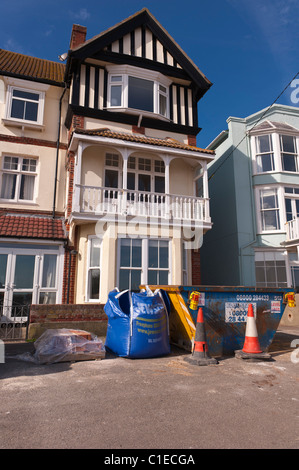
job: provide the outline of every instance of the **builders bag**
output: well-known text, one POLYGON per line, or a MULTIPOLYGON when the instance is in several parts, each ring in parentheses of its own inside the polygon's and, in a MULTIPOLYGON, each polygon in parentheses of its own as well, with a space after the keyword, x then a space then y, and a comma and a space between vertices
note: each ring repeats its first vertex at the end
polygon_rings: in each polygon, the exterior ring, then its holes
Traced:
POLYGON ((160 356, 169 354, 170 352, 168 316, 170 309, 168 297, 165 291, 159 290, 153 292, 148 288, 137 293, 128 290, 120 292, 116 289, 109 293, 107 302, 104 309, 108 317, 107 333, 106 337, 105 348, 110 350, 117 355, 122 357, 137 358, 147 358, 160 356))

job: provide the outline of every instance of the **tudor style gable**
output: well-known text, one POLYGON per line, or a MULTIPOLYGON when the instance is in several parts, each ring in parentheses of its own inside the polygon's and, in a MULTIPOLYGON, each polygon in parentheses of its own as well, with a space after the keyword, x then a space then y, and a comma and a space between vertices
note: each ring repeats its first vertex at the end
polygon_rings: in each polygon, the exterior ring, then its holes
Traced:
POLYGON ((74 24, 74 26, 66 68, 65 80, 69 83, 71 88, 69 109, 65 125, 70 128, 73 115, 79 115, 97 119, 191 135, 196 135, 199 131, 197 119, 197 102, 210 87, 211 83, 150 13, 146 8, 126 20, 89 40, 85 41, 86 28, 74 24))

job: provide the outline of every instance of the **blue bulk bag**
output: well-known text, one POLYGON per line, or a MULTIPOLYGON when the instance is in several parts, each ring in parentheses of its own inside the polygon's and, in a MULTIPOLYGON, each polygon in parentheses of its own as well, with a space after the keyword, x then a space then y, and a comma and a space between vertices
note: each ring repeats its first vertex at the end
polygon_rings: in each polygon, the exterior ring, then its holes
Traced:
POLYGON ((117 355, 122 357, 137 358, 148 358, 170 354, 169 331, 168 317, 170 310, 170 305, 168 297, 165 291, 158 290, 153 293, 148 287, 146 290, 136 293, 129 290, 121 292, 115 289, 109 293, 107 302, 104 309, 108 317, 108 321, 105 347, 117 355))

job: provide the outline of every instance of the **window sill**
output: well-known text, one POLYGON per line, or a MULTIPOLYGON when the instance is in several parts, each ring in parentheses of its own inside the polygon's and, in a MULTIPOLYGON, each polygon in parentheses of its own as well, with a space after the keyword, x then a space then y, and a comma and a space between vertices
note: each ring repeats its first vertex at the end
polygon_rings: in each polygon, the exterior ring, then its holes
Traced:
POLYGON ((2 120, 3 124, 7 126, 16 127, 24 129, 30 129, 38 131, 44 131, 45 127, 43 124, 33 123, 28 122, 20 120, 17 120, 9 118, 2 118, 2 120))
POLYGON ((38 206, 38 204, 34 201, 27 200, 29 201, 21 200, 15 200, 0 198, 0 204, 10 204, 25 205, 38 206))
POLYGON ((141 118, 140 119, 142 120, 142 117, 147 117, 156 118, 163 121, 168 122, 170 122, 170 119, 158 113, 140 110, 130 108, 120 107, 106 107, 108 108, 104 108, 108 111, 115 112, 119 112, 131 114, 140 116, 141 118))

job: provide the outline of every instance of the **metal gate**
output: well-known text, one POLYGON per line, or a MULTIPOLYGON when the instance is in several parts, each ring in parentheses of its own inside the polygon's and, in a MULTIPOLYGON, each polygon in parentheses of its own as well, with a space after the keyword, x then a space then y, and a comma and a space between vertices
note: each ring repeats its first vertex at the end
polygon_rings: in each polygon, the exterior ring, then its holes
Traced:
POLYGON ((4 341, 7 340, 14 340, 27 339, 28 335, 30 305, 26 304, 27 305, 12 305, 9 310, 9 317, 7 314, 7 308, 0 304, 0 339, 4 341))

